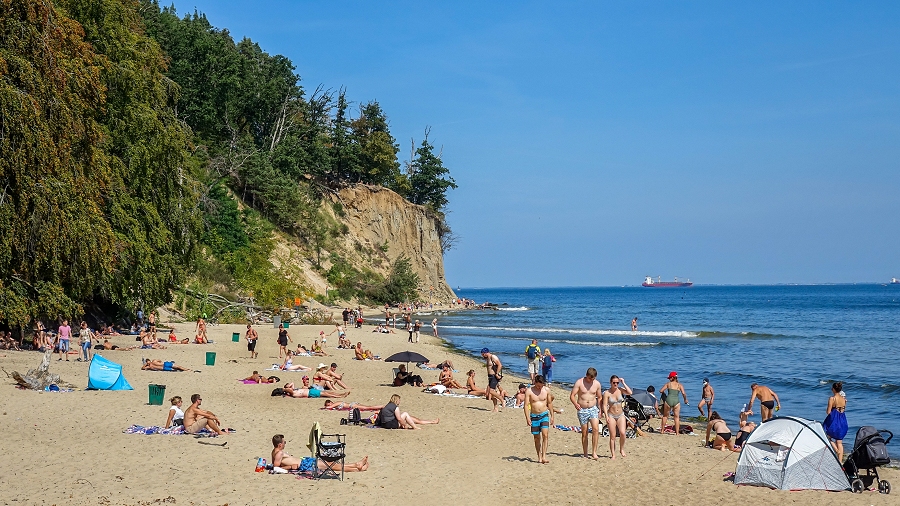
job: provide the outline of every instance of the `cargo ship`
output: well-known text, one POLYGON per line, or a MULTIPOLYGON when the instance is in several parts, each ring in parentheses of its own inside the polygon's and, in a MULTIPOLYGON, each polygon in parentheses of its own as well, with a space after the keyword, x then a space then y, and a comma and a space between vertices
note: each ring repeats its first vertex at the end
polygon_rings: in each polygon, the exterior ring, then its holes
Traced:
POLYGON ((684 281, 679 281, 677 276, 674 281, 661 281, 659 275, 655 281, 650 276, 646 276, 644 281, 641 286, 646 287, 658 287, 662 288, 685 287, 690 287, 694 284, 690 280, 684 281))
POLYGON ((890 284, 900 284, 900 279, 896 278, 892 278, 890 284))

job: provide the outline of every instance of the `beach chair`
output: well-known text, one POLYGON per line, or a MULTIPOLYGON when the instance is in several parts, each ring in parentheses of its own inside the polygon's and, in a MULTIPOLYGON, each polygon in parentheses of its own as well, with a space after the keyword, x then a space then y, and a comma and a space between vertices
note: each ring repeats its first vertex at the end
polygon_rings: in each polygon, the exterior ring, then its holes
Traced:
POLYGON ((314 476, 316 480, 320 479, 325 476, 331 476, 343 480, 344 474, 345 452, 346 445, 345 440, 346 434, 322 434, 319 438, 316 445, 316 455, 317 463, 314 476), (320 469, 318 463, 320 461, 325 465, 320 469))

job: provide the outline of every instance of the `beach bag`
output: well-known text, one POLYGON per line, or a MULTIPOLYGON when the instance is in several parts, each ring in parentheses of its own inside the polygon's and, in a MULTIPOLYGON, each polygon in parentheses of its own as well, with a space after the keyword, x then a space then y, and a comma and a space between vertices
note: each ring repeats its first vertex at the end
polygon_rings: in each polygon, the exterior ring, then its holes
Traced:
POLYGON ((527 352, 527 356, 529 360, 533 360, 537 357, 536 347, 532 345, 528 347, 527 352))

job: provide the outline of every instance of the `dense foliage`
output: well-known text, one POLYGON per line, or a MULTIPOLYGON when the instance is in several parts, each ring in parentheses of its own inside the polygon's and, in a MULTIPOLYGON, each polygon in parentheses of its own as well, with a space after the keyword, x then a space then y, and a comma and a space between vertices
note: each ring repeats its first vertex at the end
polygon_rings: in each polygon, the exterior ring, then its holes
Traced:
MULTIPOLYGON (((321 197, 345 185, 363 183, 389 187, 413 202, 427 206, 446 237, 453 237, 443 218, 447 190, 456 186, 427 137, 403 170, 397 156, 399 148, 381 106, 375 100, 354 108, 343 90, 303 90, 291 60, 267 53, 248 38, 235 43, 228 31, 215 28, 199 12, 179 18, 173 8, 161 8, 156 0, 0 0, 0 322, 24 326, 31 319, 79 315, 87 304, 99 303, 123 308, 152 307, 170 301, 172 290, 184 285, 188 273, 205 272, 209 281, 274 304, 303 292, 288 272, 269 263, 273 226, 302 240, 319 266, 331 239, 347 230, 322 211, 321 197)), ((387 280, 363 268, 349 267, 331 250, 326 278, 335 280, 340 296, 398 300, 411 294, 408 266, 399 261, 387 280)))

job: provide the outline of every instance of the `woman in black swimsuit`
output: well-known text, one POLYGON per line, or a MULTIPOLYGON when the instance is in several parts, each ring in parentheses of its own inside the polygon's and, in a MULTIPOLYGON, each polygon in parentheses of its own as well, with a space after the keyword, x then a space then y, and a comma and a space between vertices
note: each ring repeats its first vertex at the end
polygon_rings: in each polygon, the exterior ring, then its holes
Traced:
POLYGON ((717 411, 713 411, 708 422, 706 434, 706 441, 709 442, 712 431, 717 435, 713 441, 713 448, 724 452, 729 451, 737 452, 741 450, 734 447, 734 438, 732 433, 725 422, 718 413, 717 411))
POLYGON ((287 356, 288 351, 287 346, 289 341, 292 342, 292 340, 289 335, 283 324, 279 324, 279 332, 278 336, 277 341, 280 347, 279 354, 279 358, 282 358, 282 356, 287 356))

